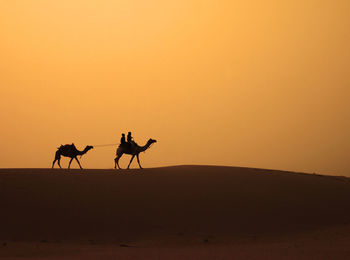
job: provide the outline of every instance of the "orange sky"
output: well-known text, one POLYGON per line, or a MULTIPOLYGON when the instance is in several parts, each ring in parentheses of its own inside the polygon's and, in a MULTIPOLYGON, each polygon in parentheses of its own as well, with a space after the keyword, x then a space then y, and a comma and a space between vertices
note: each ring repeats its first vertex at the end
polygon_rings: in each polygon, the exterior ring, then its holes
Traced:
MULTIPOLYGON (((350 175, 350 72, 350 2, 346 0, 264 0, 211 1, 197 0, 158 1, 154 0, 143 1, 33 0, 2 0, 0 4, 0 91, 1 138, 0 167, 50 167, 57 145, 74 142, 79 149, 89 145, 119 142, 121 132, 132 131, 136 141, 143 145, 150 136, 159 142, 140 157, 144 167, 180 164, 213 164, 268 168, 350 175)), ((85 168, 112 168, 116 147, 103 147, 91 151, 80 160, 85 168)), ((130 157, 126 156, 120 162, 125 167, 130 157)), ((68 159, 64 159, 63 166, 68 165, 68 159)))

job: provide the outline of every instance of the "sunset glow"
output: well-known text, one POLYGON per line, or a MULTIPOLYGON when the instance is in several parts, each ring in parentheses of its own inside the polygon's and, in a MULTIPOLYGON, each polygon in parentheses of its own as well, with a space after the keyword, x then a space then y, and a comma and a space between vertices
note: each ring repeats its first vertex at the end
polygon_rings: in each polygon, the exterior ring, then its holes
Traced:
MULTIPOLYGON (((280 169, 350 176, 350 72, 350 2, 346 0, 226 1, 181 0, 175 1, 117 1, 59 0, 11 1, 1 0, 0 5, 0 94, 1 138, 0 167, 50 167, 57 147, 62 144, 74 142, 79 150, 88 145, 119 143, 121 133, 132 131, 135 141, 142 145, 151 137, 159 141, 140 157, 145 167, 186 164, 225 165, 280 169)), ((81 161, 85 168, 113 168, 116 146, 97 147, 82 157, 81 161)), ((120 163, 125 167, 130 158, 125 156, 120 163)), ((68 166, 68 158, 62 160, 62 166, 68 166)))

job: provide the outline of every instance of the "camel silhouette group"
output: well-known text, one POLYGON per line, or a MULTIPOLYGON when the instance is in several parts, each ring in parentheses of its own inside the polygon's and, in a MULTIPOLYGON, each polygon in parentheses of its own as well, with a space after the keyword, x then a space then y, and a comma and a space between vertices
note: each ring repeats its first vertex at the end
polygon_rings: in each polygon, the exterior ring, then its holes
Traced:
MULTIPOLYGON (((137 157, 137 161, 140 169, 143 169, 140 163, 139 154, 147 150, 151 145, 157 141, 151 138, 150 138, 144 146, 139 146, 136 142, 132 141, 131 143, 121 143, 118 147, 116 151, 116 157, 114 160, 115 164, 114 168, 122 169, 119 165, 119 160, 123 154, 127 154, 132 156, 127 168, 129 168, 135 156, 137 157)), ((82 156, 90 150, 95 147, 87 145, 84 150, 81 151, 77 149, 73 143, 71 144, 61 145, 56 151, 54 160, 52 164, 53 169, 57 160, 57 162, 59 167, 62 168, 60 164, 61 156, 67 157, 71 158, 69 162, 68 169, 70 169, 71 164, 74 158, 76 160, 80 168, 83 169, 77 157, 78 155, 82 156)))

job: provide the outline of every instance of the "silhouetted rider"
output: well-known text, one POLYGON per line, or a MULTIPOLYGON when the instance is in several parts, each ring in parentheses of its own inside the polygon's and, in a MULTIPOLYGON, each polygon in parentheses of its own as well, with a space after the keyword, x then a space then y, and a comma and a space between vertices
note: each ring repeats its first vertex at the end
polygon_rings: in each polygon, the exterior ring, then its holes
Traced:
POLYGON ((133 137, 131 136, 131 132, 128 132, 127 138, 127 142, 131 144, 133 141, 133 137))
POLYGON ((127 138, 127 142, 130 148, 133 147, 134 143, 135 144, 133 140, 133 137, 131 136, 131 132, 128 132, 127 138))
POLYGON ((122 136, 120 140, 121 144, 125 144, 126 142, 125 138, 125 134, 123 133, 122 132, 122 136))

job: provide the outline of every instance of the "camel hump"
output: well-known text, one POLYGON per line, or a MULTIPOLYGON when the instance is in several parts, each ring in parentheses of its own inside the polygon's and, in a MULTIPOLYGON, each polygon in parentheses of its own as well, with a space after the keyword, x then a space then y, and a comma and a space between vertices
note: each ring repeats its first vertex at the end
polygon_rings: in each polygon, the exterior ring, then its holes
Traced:
POLYGON ((63 149, 64 151, 71 150, 77 150, 73 142, 72 144, 68 144, 62 145, 57 149, 62 151, 63 149))

